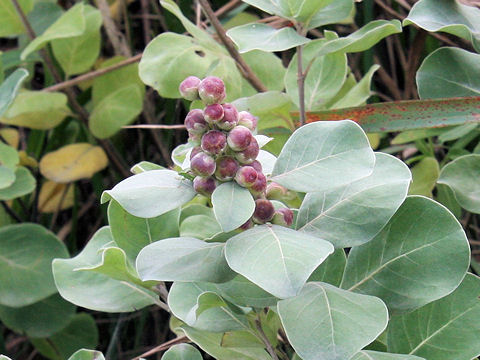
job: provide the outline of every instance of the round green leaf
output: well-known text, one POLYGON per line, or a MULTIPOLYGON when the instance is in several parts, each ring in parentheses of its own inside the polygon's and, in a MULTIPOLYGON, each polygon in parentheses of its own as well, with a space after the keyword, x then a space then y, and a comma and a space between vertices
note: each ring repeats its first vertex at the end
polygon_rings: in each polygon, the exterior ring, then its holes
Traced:
POLYGON ((352 247, 370 241, 385 225, 394 214, 406 197, 411 177, 409 169, 403 162, 392 156, 381 153, 375 153, 376 160, 373 172, 370 176, 344 186, 341 186, 329 191, 321 191, 307 194, 299 210, 296 227, 299 230, 329 241, 336 247, 352 247))
POLYGON ((342 288, 365 294, 375 295, 381 298, 391 310, 398 312, 413 310, 448 294, 459 285, 466 273, 470 262, 469 246, 463 229, 456 219, 446 208, 432 200, 419 196, 408 197, 386 226, 374 239, 367 243, 354 248, 350 251, 342 284, 342 288))
POLYGON ((442 169, 438 183, 447 185, 454 191, 455 197, 461 206, 471 212, 476 213, 480 213, 480 185, 478 181, 480 174, 480 155, 473 154, 460 157, 449 163, 442 169))
POLYGON ((338 248, 312 273, 307 282, 325 282, 335 286, 340 286, 346 264, 346 255, 344 249, 338 248))
POLYGON ((480 78, 478 75, 480 72, 480 55, 472 53, 462 49, 444 47, 432 52, 423 62, 417 73, 416 78, 419 94, 422 99, 473 96, 480 96, 480 78))
POLYGON ((172 347, 167 351, 163 355, 161 359, 164 360, 203 360, 201 353, 194 347, 188 344, 177 344, 172 347))
POLYGON ((225 243, 209 243, 193 238, 172 238, 155 242, 142 249, 138 255, 136 262, 137 270, 142 280, 173 281, 195 281, 224 282, 232 279, 235 275, 228 266, 225 259, 224 250, 225 243))
POLYGON ((175 237, 179 235, 179 221, 180 209, 175 209, 157 217, 151 218, 141 218, 131 215, 122 208, 116 201, 112 200, 108 207, 108 219, 113 237, 117 245, 124 250, 130 261, 134 263, 137 256, 142 248, 158 240, 166 238, 175 237))
POLYGON ((70 322, 75 312, 76 307, 72 304, 65 301, 59 294, 55 294, 31 305, 16 308, 0 305, 0 319, 6 326, 18 333, 26 335, 30 337, 48 337, 66 327, 70 322))
POLYGON ((412 182, 408 191, 409 195, 421 195, 429 197, 432 197, 432 191, 435 187, 435 185, 439 175, 439 170, 440 172, 438 161, 433 157, 425 157, 412 168, 412 182))
POLYGON ((278 301, 278 312, 290 343, 303 360, 316 360, 320 359, 339 360, 349 359, 366 345, 373 341, 386 328, 388 321, 388 312, 384 303, 376 297, 356 294, 349 291, 339 289, 326 283, 315 282, 307 284, 297 296, 289 299, 278 301))
POLYGON ((295 296, 303 286, 311 274, 334 250, 330 243, 318 238, 287 228, 275 225, 262 225, 253 228, 233 237, 226 242, 226 255, 227 261, 231 268, 268 292, 279 298, 284 298, 295 296))
POLYGON ((82 349, 77 351, 67 360, 105 360, 105 359, 102 353, 98 351, 82 349))
MULTIPOLYGON (((16 70, 5 80, 1 83, 0 88, 0 118, 14 100, 17 95, 20 88, 24 80, 28 77, 29 73, 27 70, 21 68, 16 70)), ((1 4, 6 4, 10 5, 9 1, 1 4)), ((4 24, 5 23, 0 20, 0 23, 4 24)))
POLYGON ((104 227, 98 230, 80 254, 70 259, 55 259, 52 265, 55 283, 61 296, 67 300, 79 306, 94 310, 108 312, 127 312, 134 311, 149 305, 157 303, 159 297, 153 292, 133 283, 121 280, 116 280, 102 273, 93 271, 85 271, 94 264, 103 263, 101 250, 109 244, 114 244, 109 227, 104 227))
POLYGON ((375 351, 363 350, 356 354, 351 360, 423 360, 425 359, 415 356, 411 355, 407 355, 387 353, 379 352, 375 351))
POLYGON ((330 122, 316 122, 303 126, 294 133, 289 139, 282 150, 275 164, 272 180, 290 189, 303 192, 325 191, 354 182, 371 174, 374 168, 375 156, 369 144, 368 138, 360 127, 351 120, 330 122))
POLYGON ((118 202, 126 211, 135 216, 145 218, 150 218, 159 216, 181 206, 191 200, 196 194, 190 181, 183 178, 174 171, 168 170, 152 170, 129 177, 118 184, 112 189, 104 192, 101 199, 102 203, 104 203, 112 198, 118 202))
POLYGON ((20 307, 33 304, 55 293, 56 289, 53 279, 51 265, 52 260, 57 257, 67 257, 68 253, 64 244, 59 241, 55 235, 40 225, 35 224, 23 223, 0 228, 0 273, 5 274, 0 281, 0 304, 12 307, 20 307))
POLYGON ((4 166, 11 169, 11 170, 15 170, 16 166, 19 162, 19 155, 17 151, 13 147, 6 144, 0 141, 0 166, 4 166))
MULTIPOLYGON (((2 24, 0 31, 0 37, 10 37, 10 36, 23 34, 25 32, 25 28, 13 4, 13 2, 9 1, 2 1, 0 4, 0 24, 2 24)), ((25 14, 29 13, 33 9, 34 1, 32 0, 19 0, 18 3, 25 14)), ((0 99, 2 98, 0 95, 0 99)))
POLYGON ((480 355, 480 345, 478 338, 480 327, 478 320, 480 316, 480 280, 476 275, 468 274, 460 285, 452 294, 405 315, 392 317, 388 330, 388 351, 417 355, 429 359, 441 360, 462 359, 472 359, 480 355))
POLYGON ((328 5, 320 11, 315 14, 309 24, 309 28, 314 28, 330 24, 338 23, 342 22, 343 23, 347 20, 348 22, 352 22, 351 17, 354 10, 354 0, 335 0, 328 5))
POLYGON ((252 215, 255 209, 255 202, 249 190, 240 186, 235 182, 226 182, 217 187, 212 194, 212 201, 214 213, 216 218, 225 233, 237 228, 246 222, 252 215))
POLYGON ((15 172, 11 168, 1 165, 0 166, 0 189, 2 189, 6 188, 10 186, 14 183, 15 179, 15 172))
POLYGON ((31 193, 35 189, 36 183, 35 179, 27 168, 22 167, 18 167, 15 172, 15 181, 9 186, 5 188, 0 188, 0 200, 10 200, 31 193))

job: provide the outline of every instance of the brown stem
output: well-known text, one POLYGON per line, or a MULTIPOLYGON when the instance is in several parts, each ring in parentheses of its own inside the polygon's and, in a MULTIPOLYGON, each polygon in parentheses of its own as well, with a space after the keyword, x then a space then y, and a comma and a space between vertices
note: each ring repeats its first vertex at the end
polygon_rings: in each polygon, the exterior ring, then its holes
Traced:
POLYGON ((4 209, 8 214, 11 217, 16 221, 20 223, 22 222, 22 220, 16 212, 7 205, 5 201, 0 201, 1 204, 4 209))
POLYGON ((142 21, 144 40, 145 47, 151 40, 151 23, 150 18, 146 15, 149 15, 149 1, 147 0, 141 0, 141 5, 142 21))
POLYGON ((117 28, 114 21, 111 17, 109 6, 107 0, 96 0, 97 7, 98 7, 102 15, 105 30, 108 38, 114 49, 116 55, 122 55, 127 57, 131 57, 131 52, 123 35, 117 28))
POLYGON ((306 120, 305 101, 305 78, 306 74, 303 71, 303 45, 297 46, 297 81, 299 96, 300 123, 300 126, 304 125, 306 120))
POLYGON ((274 348, 263 330, 260 319, 259 318, 257 313, 257 317, 255 320, 255 324, 261 338, 265 345, 267 350, 271 357, 275 360, 279 360, 274 348))
POLYGON ((264 92, 268 90, 249 66, 244 60, 236 49, 234 44, 230 38, 228 38, 224 29, 207 0, 199 0, 206 15, 215 29, 220 39, 225 46, 227 50, 232 57, 236 62, 237 66, 242 74, 245 78, 256 90, 260 92, 264 92))
POLYGON ((415 37, 411 48, 410 49, 405 77, 404 98, 405 99, 415 98, 417 94, 416 95, 415 78, 415 74, 419 64, 422 51, 424 47, 427 36, 427 32, 423 29, 419 29, 415 37))
POLYGON ((78 76, 74 78, 54 85, 43 89, 42 91, 51 92, 63 90, 70 87, 74 86, 82 82, 93 79, 100 76, 118 69, 139 61, 141 60, 142 55, 141 53, 115 64, 108 67, 97 70, 78 76))
POLYGON ((186 337, 186 336, 182 336, 168 341, 144 353, 134 358, 133 360, 137 360, 141 358, 145 358, 146 357, 168 349, 174 345, 187 342, 191 341, 186 337))
POLYGON ((173 130, 175 129, 180 130, 184 130, 186 129, 185 125, 167 125, 147 124, 142 124, 138 125, 130 125, 124 126, 121 128, 128 129, 160 129, 173 130))

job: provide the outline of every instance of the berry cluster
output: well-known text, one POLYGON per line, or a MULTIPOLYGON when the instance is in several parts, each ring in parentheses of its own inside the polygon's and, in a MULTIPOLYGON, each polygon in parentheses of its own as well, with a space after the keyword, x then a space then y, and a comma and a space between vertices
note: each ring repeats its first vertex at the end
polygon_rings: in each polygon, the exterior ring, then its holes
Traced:
POLYGON ((190 168, 195 177, 193 181, 193 185, 196 192, 208 197, 212 194, 219 182, 234 181, 241 186, 247 188, 256 200, 256 207, 252 218, 243 225, 241 229, 249 229, 254 223, 261 224, 269 222, 286 226, 291 226, 293 219, 293 212, 287 208, 282 208, 276 211, 272 202, 266 198, 267 188, 267 179, 263 173, 261 164, 256 159, 259 153, 259 145, 252 132, 256 130, 257 118, 245 110, 238 112, 234 105, 227 103, 222 103, 226 96, 224 82, 217 77, 209 76, 202 80, 193 76, 189 76, 179 85, 179 91, 184 98, 191 101, 199 99, 206 105, 204 109, 192 109, 185 118, 185 125, 189 135, 189 141, 197 145, 192 150, 190 157, 190 168))

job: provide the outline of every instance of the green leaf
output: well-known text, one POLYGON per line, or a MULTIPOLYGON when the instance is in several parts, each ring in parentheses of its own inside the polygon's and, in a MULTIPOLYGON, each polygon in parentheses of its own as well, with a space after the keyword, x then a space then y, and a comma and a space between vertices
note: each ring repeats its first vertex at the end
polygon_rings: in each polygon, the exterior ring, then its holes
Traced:
POLYGON ((342 23, 346 20, 351 21, 351 16, 354 11, 354 0, 335 0, 314 15, 309 24, 309 28, 314 28, 331 24, 342 23))
POLYGON ((438 141, 442 142, 442 143, 459 139, 471 133, 478 128, 478 124, 464 124, 466 125, 462 125, 454 127, 448 130, 443 133, 438 137, 438 141))
POLYGON ((111 199, 116 200, 126 211, 135 216, 145 218, 150 218, 159 216, 181 206, 191 200, 196 194, 190 181, 184 179, 174 171, 168 170, 152 170, 129 177, 118 184, 112 189, 104 192, 101 199, 102 204, 111 199))
POLYGON ((145 49, 139 67, 139 75, 143 82, 157 90, 160 96, 170 98, 179 98, 180 94, 178 88, 179 84, 188 76, 193 75, 203 78, 210 66, 218 57, 218 56, 202 46, 194 39, 190 37, 173 33, 163 33, 151 41, 145 49))
POLYGON ((410 355, 395 354, 389 353, 379 352, 375 351, 363 350, 356 354, 351 360, 424 360, 424 359, 416 356, 410 355))
POLYGON ((162 166, 151 162, 145 161, 141 161, 133 166, 130 170, 133 174, 137 174, 148 171, 155 170, 166 169, 162 166))
POLYGON ((163 355, 161 359, 164 360, 203 360, 201 353, 194 347, 188 344, 178 344, 173 346, 167 351, 163 355))
POLYGON ((89 128, 93 135, 100 139, 109 138, 118 132, 124 126, 132 123, 141 112, 143 108, 143 93, 135 83, 131 85, 121 88, 102 99, 100 103, 96 105, 89 119, 89 128))
POLYGON ((237 67, 236 62, 230 57, 217 55, 217 59, 211 64, 209 68, 205 74, 205 76, 215 76, 220 78, 224 81, 226 90, 226 95, 225 102, 229 102, 241 96, 242 96, 242 76, 240 72, 237 67))
POLYGON ((384 227, 400 206, 406 197, 411 177, 409 169, 403 162, 392 156, 381 153, 375 153, 376 157, 375 167, 371 175, 355 182, 326 191, 308 193, 303 201, 298 213, 296 227, 299 230, 326 240, 330 242, 336 247, 350 247, 359 245, 369 241, 384 227))
POLYGON ((102 17, 100 11, 89 5, 85 5, 84 9, 85 23, 85 30, 82 35, 70 38, 53 39, 51 43, 53 52, 56 59, 59 63, 67 76, 83 73, 90 69, 98 57, 100 52, 100 44, 101 40, 100 33, 100 28, 102 24, 102 17))
POLYGON ((479 49, 480 33, 480 25, 478 20, 480 17, 480 10, 473 6, 464 5, 456 1, 448 0, 422 0, 415 3, 408 16, 404 21, 404 26, 414 24, 430 32, 435 32, 440 31, 455 35, 464 39, 471 41, 476 48, 479 49))
POLYGON ((321 239, 287 228, 275 225, 263 225, 255 227, 237 235, 228 240, 226 246, 226 259, 231 268, 268 292, 279 298, 284 298, 295 296, 303 286, 311 274, 334 250, 331 244, 321 239))
POLYGON ((445 297, 408 314, 392 317, 388 330, 388 349, 391 351, 420 356, 426 359, 444 360, 457 359, 469 359, 476 358, 480 353, 480 344, 477 339, 480 331, 480 326, 477 320, 480 315, 480 280, 476 275, 468 274, 460 285, 453 293, 445 297))
POLYGON ((98 330, 94 318, 86 313, 81 313, 76 315, 67 327, 48 338, 31 338, 30 340, 39 353, 52 360, 62 360, 66 359, 78 350, 82 348, 95 348, 98 343, 98 330))
POLYGON ((15 181, 8 187, 4 188, 0 188, 0 200, 11 200, 24 195, 31 193, 35 189, 36 183, 35 179, 27 168, 23 167, 18 167, 15 172, 15 181))
POLYGON ((461 219, 462 211, 461 207, 456 199, 455 195, 453 191, 449 186, 437 183, 436 187, 437 193, 435 200, 437 201, 446 207, 454 214, 457 219, 461 219))
POLYGON ((194 215, 185 219, 182 223, 180 227, 180 237, 194 237, 198 239, 208 241, 212 240, 222 242, 221 240, 216 240, 220 237, 227 236, 227 234, 223 233, 222 229, 220 225, 217 221, 214 216, 204 215, 194 215))
POLYGON ((390 132, 427 128, 434 128, 480 122, 480 113, 478 107, 480 97, 456 98, 388 102, 371 104, 364 106, 335 110, 330 110, 311 112, 307 114, 307 123, 322 121, 326 120, 330 121, 335 120, 351 119, 359 124, 367 133, 390 132))
POLYGON ((230 305, 211 297, 212 293, 215 293, 215 288, 210 283, 175 282, 169 291, 168 302, 170 309, 175 316, 191 326, 204 331, 219 332, 241 330, 248 329, 248 323, 245 314, 239 312, 237 307, 230 305), (215 302, 213 304, 204 303, 209 300, 215 302), (197 311, 202 307, 201 311, 197 311))
POLYGON ((0 319, 7 327, 18 333, 31 337, 46 337, 50 336, 66 327, 70 322, 75 313, 76 306, 67 302, 57 294, 55 294, 28 306, 16 308, 0 305, 0 319))
MULTIPOLYGON (((33 1, 35 2, 33 10, 28 14, 27 18, 36 34, 41 34, 59 18, 61 17, 64 12, 63 8, 56 3, 52 1, 47 0, 45 1, 33 1)), ((33 60, 36 56, 31 56, 28 60, 33 60)))
POLYGON ((157 217, 147 219, 133 216, 124 210, 115 200, 110 202, 108 209, 108 221, 110 225, 112 234, 116 244, 124 250, 130 261, 134 263, 137 256, 141 249, 147 245, 161 239, 179 236, 179 217, 180 213, 179 209, 175 209, 157 217))
POLYGON ((418 195, 407 198, 400 208, 381 232, 370 242, 351 249, 342 283, 342 288, 365 294, 375 295, 383 299, 391 311, 402 312, 413 310, 448 294, 456 288, 464 277, 470 262, 470 252, 464 231, 456 219, 447 209, 430 199, 418 195))
POLYGON ((394 145, 404 144, 416 141, 422 139, 440 135, 450 130, 447 128, 426 128, 424 129, 408 130, 400 133, 392 139, 391 144, 394 145))
POLYGON ((19 162, 19 157, 18 153, 13 147, 6 144, 0 141, 0 165, 2 165, 10 169, 14 170, 19 162))
MULTIPOLYGON (((0 24, 2 24, 0 31, 0 37, 8 37, 25 33, 25 28, 22 23, 20 18, 12 2, 10 1, 2 1, 0 4, 0 24)), ((19 0, 18 2, 21 8, 25 14, 29 13, 33 8, 34 4, 34 0, 19 0)))
POLYGON ((67 360, 105 360, 105 359, 102 353, 98 351, 82 349, 77 351, 67 360))
POLYGON ((388 312, 384 303, 376 297, 356 294, 348 291, 339 289, 326 283, 315 282, 308 283, 296 297, 279 301, 278 306, 278 312, 287 336, 292 346, 302 359, 307 360, 327 359, 332 360, 340 360, 349 359, 366 345, 373 341, 386 328, 388 321, 388 312))
POLYGON ((282 150, 274 167, 272 180, 292 190, 304 192, 324 191, 351 183, 371 174, 374 166, 375 156, 369 144, 368 138, 358 125, 351 121, 339 121, 337 122, 321 122, 305 125, 298 129, 289 139, 282 150))
POLYGON ((51 261, 57 257, 67 257, 68 253, 64 244, 59 241, 55 235, 40 225, 26 223, 0 227, 0 273, 10 274, 1 278, 0 285, 0 304, 12 307, 20 307, 33 304, 55 293, 56 291, 51 269, 51 261))
POLYGON ((335 286, 340 286, 345 268, 347 258, 344 250, 339 248, 334 251, 320 266, 316 268, 309 278, 307 282, 325 282, 335 286))
POLYGON ((50 129, 59 125, 70 112, 67 104, 67 98, 65 94, 56 92, 28 91, 25 90, 19 93, 11 105, 0 118, 0 123, 43 130, 50 129))
POLYGON ((173 281, 196 281, 223 282, 232 279, 235 275, 228 266, 225 259, 223 243, 209 243, 193 238, 172 238, 155 242, 142 249, 138 255, 136 262, 137 270, 142 280, 173 281))
MULTIPOLYGON (((262 348, 249 346, 245 347, 239 346, 227 347, 223 345, 224 334, 198 330, 186 325, 182 325, 180 329, 194 342, 203 350, 215 358, 218 359, 253 360, 271 360, 271 356, 262 348)), ((237 334, 243 334, 243 332, 234 332, 228 333, 232 339, 239 336, 237 334)))
POLYGON ((227 34, 237 46, 240 53, 244 53, 254 50, 260 50, 268 52, 282 51, 296 47, 311 41, 307 38, 300 35, 292 28, 288 27, 277 29, 265 24, 253 23, 235 27, 235 28, 228 30, 227 34))
POLYGON ((10 187, 14 182, 15 180, 15 173, 12 169, 2 165, 0 165, 0 190, 6 188, 10 187))
MULTIPOLYGON (((280 58, 274 54, 257 50, 253 50, 241 55, 242 57, 252 70, 266 87, 268 89, 272 91, 282 91, 284 88, 284 84, 283 80, 286 70, 284 67, 280 58)), ((245 87, 251 90, 248 95, 263 94, 257 92, 246 80, 242 78, 245 87)), ((247 96, 247 94, 242 94, 242 96, 247 96)), ((244 88, 243 92, 245 92, 244 88)))
POLYGON ((439 165, 436 159, 432 157, 425 157, 418 163, 412 168, 412 182, 409 189, 408 194, 411 195, 421 195, 426 196, 432 198, 432 191, 434 188, 439 175, 439 165))
MULTIPOLYGON (((305 79, 305 106, 307 111, 321 110, 325 105, 341 88, 345 80, 347 73, 347 59, 345 53, 328 54, 325 56, 318 55, 319 50, 328 42, 326 39, 319 39, 310 42, 303 47, 302 59, 303 69, 309 69, 305 79)), ((299 101, 297 75, 298 59, 297 55, 295 55, 289 65, 285 77, 285 85, 287 94, 291 97, 292 101, 299 107, 299 101)))
POLYGON ((79 271, 79 269, 91 266, 102 262, 102 249, 108 244, 114 244, 109 227, 104 227, 98 230, 83 250, 76 257, 69 259, 55 259, 52 265, 55 283, 61 296, 67 300, 79 306, 94 310, 108 312, 127 312, 134 311, 149 305, 157 303, 157 295, 153 292, 145 289, 135 284, 129 282, 116 280, 100 273, 89 271, 79 271))
POLYGON ((82 3, 78 3, 72 7, 66 12, 41 35, 37 37, 27 45, 21 54, 21 59, 25 60, 29 54, 43 47, 47 43, 55 39, 70 38, 84 34, 86 28, 85 9, 85 5, 82 3))
POLYGON ((438 183, 448 185, 453 191, 457 200, 462 207, 471 212, 476 213, 480 213, 480 186, 478 183, 478 178, 480 174, 480 155, 474 154, 462 156, 447 164, 441 171, 438 183))
POLYGON ((480 55, 472 53, 462 49, 444 47, 432 52, 424 61, 418 71, 416 77, 420 98, 442 98, 451 97, 474 96, 480 95, 480 80, 478 75, 480 72, 480 55))
POLYGON ((402 26, 399 20, 376 20, 368 23, 358 30, 346 37, 339 38, 328 41, 318 50, 317 56, 325 55, 336 52, 349 53, 361 52, 369 49, 383 39, 393 34, 400 33, 402 32, 402 26))
POLYGON ((27 77, 28 77, 29 73, 27 70, 21 68, 16 70, 5 80, 1 83, 0 88, 0 117, 2 117, 5 112, 12 103, 17 95, 20 87, 27 77))
POLYGON ((234 182, 226 182, 216 188, 212 195, 212 201, 214 213, 217 220, 221 226, 224 232, 228 232, 237 228, 246 222, 252 215, 255 209, 255 202, 249 190, 240 186, 234 182))

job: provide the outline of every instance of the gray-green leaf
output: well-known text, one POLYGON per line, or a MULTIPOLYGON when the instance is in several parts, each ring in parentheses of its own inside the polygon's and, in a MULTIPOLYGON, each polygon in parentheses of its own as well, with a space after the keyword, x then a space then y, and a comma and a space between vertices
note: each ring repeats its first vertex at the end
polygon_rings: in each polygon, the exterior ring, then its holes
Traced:
POLYGON ((0 88, 0 117, 1 117, 13 101, 17 95, 20 87, 29 74, 27 70, 21 68, 16 70, 5 80, 1 83, 0 88))
POLYGON ((203 359, 201 354, 196 348, 191 345, 187 344, 177 344, 172 347, 167 351, 162 356, 161 360, 201 360, 203 359))

